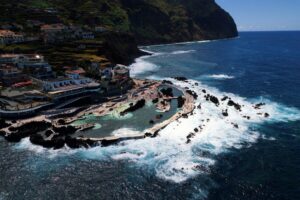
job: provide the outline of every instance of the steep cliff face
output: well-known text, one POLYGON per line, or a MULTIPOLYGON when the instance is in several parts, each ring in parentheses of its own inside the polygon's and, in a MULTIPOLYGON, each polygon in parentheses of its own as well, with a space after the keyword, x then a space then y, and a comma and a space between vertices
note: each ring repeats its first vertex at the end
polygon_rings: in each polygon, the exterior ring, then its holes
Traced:
POLYGON ((94 25, 101 25, 109 27, 122 32, 129 32, 133 33, 139 44, 151 44, 199 40, 228 38, 237 36, 237 30, 234 21, 230 15, 216 4, 214 0, 2 0, 0 7, 1 14, 0 19, 0 24, 6 21, 25 23, 27 19, 34 19, 36 20, 45 18, 58 21, 57 18, 66 23, 80 24, 93 26, 94 25), (48 8, 55 10, 54 14, 47 11, 43 15, 42 11, 48 8))
POLYGON ((214 0, 121 0, 122 6, 127 12, 130 23, 130 29, 136 36, 139 43, 149 44, 158 43, 176 42, 196 40, 217 39, 233 37, 238 35, 235 22, 229 14, 216 4, 214 0))

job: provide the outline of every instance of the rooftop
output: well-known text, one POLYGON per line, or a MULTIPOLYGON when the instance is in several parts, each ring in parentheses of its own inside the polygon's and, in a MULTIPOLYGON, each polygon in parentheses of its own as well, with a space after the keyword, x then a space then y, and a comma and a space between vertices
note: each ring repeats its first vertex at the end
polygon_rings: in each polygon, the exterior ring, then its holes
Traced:
POLYGON ((20 34, 16 34, 15 32, 8 30, 0 30, 0 37, 15 36, 22 35, 20 34))

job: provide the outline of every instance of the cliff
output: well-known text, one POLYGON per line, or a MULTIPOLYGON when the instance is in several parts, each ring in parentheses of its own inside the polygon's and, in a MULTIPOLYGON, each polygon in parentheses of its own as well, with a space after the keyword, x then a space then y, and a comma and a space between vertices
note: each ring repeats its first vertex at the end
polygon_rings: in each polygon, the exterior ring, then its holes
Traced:
POLYGON ((178 42, 198 40, 206 40, 236 37, 238 34, 235 22, 229 14, 216 4, 214 0, 121 0, 122 5, 127 12, 130 23, 130 31, 134 33, 139 43, 146 44, 161 43, 178 42))
POLYGON ((121 32, 132 32, 139 44, 151 44, 177 42, 197 40, 217 39, 235 37, 238 33, 233 19, 229 14, 216 4, 214 0, 1 0, 0 10, 2 14, 0 17, 0 24, 4 24, 8 22, 14 22, 26 24, 26 20, 42 20, 49 23, 60 22, 93 26, 98 25, 105 26, 121 32))

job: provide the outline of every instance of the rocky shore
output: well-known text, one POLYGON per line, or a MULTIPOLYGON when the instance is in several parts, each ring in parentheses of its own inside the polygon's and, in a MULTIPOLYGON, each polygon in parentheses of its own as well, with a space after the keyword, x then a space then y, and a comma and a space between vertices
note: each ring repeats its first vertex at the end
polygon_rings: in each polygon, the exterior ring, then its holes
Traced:
MULTIPOLYGON (((19 142, 24 138, 28 137, 33 144, 42 146, 46 148, 60 149, 66 146, 70 148, 88 148, 96 146, 108 146, 125 140, 140 139, 147 137, 157 137, 158 133, 171 123, 181 118, 187 118, 194 113, 195 109, 199 110, 203 109, 201 103, 196 104, 197 98, 213 104, 220 109, 220 114, 225 118, 230 116, 229 109, 239 113, 244 119, 251 120, 251 116, 243 114, 244 105, 241 105, 229 96, 218 97, 203 89, 199 92, 194 91, 193 88, 176 86, 169 80, 160 81, 142 80, 135 80, 135 87, 124 96, 112 98, 103 104, 95 105, 89 107, 83 108, 72 117, 64 118, 55 118, 44 115, 29 119, 16 121, 10 121, 0 120, 0 135, 10 142, 19 142), (94 138, 84 136, 84 131, 93 128, 95 124, 87 124, 76 126, 72 123, 91 114, 100 117, 104 116, 112 112, 118 112, 120 117, 143 108, 147 102, 153 103, 162 113, 156 115, 154 119, 149 119, 149 123, 153 126, 135 135, 114 136, 94 138), (164 112, 168 112, 171 106, 170 102, 173 98, 177 100, 177 109, 179 109, 174 115, 167 119, 158 123, 156 121, 162 118, 164 112), (174 87, 183 93, 179 96, 174 96, 173 91, 174 87), (79 133, 78 136, 74 136, 75 133, 79 133)), ((194 131, 188 134, 186 144, 190 143, 195 136, 201 133, 210 119, 204 119, 202 124, 195 125, 194 131)), ((261 109, 267 104, 263 103, 259 103, 252 106, 258 116, 265 118, 269 118, 270 114, 261 109)), ((187 79, 183 77, 177 77, 174 79, 180 82, 189 83, 187 79)), ((239 124, 233 121, 231 123, 234 128, 239 129, 239 124)))
MULTIPOLYGON (((70 148, 88 148, 99 145, 104 146, 110 145, 122 141, 130 139, 140 139, 146 137, 153 137, 157 136, 158 132, 172 122, 183 116, 185 116, 192 112, 194 108, 194 96, 190 94, 190 92, 182 88, 176 87, 183 92, 183 95, 178 97, 174 97, 172 88, 175 87, 170 81, 135 80, 135 88, 128 92, 124 97, 112 98, 108 101, 100 105, 94 105, 89 107, 81 108, 79 112, 73 112, 76 114, 67 118, 56 118, 51 115, 43 115, 28 119, 16 121, 15 123, 11 123, 1 120, 1 128, 0 135, 4 137, 8 142, 19 142, 24 138, 29 137, 32 144, 38 145, 47 148, 59 149, 67 146, 70 148), (134 112, 144 107, 148 100, 157 106, 155 107, 163 112, 168 112, 171 106, 170 103, 172 99, 177 99, 177 104, 180 111, 170 118, 156 125, 155 120, 159 120, 163 117, 163 114, 157 114, 154 120, 150 120, 150 124, 153 124, 152 128, 144 131, 146 132, 132 136, 126 136, 98 138, 90 138, 84 137, 83 131, 94 127, 94 124, 88 124, 77 126, 72 125, 73 122, 84 117, 89 114, 93 114, 97 116, 104 116, 109 113, 114 111, 125 105, 126 108, 120 111, 121 116, 131 112, 134 112), (83 133, 78 137, 74 137, 74 133, 83 133), (161 85, 163 88, 159 89, 161 85)), ((61 117, 61 115, 57 115, 56 116, 61 117)))

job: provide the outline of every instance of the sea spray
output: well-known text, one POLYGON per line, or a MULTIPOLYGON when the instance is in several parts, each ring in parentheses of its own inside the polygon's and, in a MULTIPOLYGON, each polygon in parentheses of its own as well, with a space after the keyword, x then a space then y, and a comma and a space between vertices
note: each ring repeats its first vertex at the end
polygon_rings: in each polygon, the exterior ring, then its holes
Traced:
MULTIPOLYGON (((129 160, 132 166, 142 169, 154 174, 159 178, 176 183, 180 183, 198 175, 210 173, 210 167, 216 163, 216 156, 222 153, 228 152, 234 149, 246 148, 249 147, 260 138, 260 134, 255 128, 258 124, 298 120, 300 119, 300 114, 299 110, 259 98, 249 100, 233 94, 221 92, 217 89, 192 80, 186 82, 182 82, 172 79, 168 79, 182 88, 187 87, 196 92, 198 96, 194 106, 201 104, 201 109, 197 108, 187 119, 182 118, 169 124, 166 128, 159 132, 159 136, 155 138, 147 138, 139 140, 134 140, 124 141, 115 146, 103 147, 97 147, 86 149, 71 150, 66 148, 61 150, 59 154, 53 150, 46 150, 31 144, 26 139, 20 143, 18 149, 24 148, 39 153, 48 153, 55 156, 59 155, 77 154, 85 159, 108 160, 129 160), (204 95, 208 93, 221 100, 225 95, 242 106, 240 111, 229 105, 227 101, 221 101, 219 107, 207 100, 204 95), (258 110, 254 109, 254 105, 262 101, 267 103, 258 110), (195 136, 187 144, 187 136, 193 132, 195 136), (228 116, 222 115, 222 111, 228 109, 228 116), (268 113, 269 117, 262 116, 258 113, 268 113), (195 128, 201 130, 195 134, 195 128), (203 90, 207 91, 204 94, 203 90)), ((115 135, 122 134, 135 134, 140 132, 126 128, 123 128, 115 131, 115 135)))

